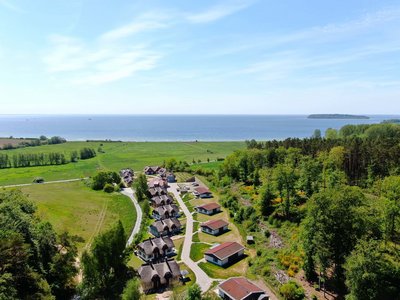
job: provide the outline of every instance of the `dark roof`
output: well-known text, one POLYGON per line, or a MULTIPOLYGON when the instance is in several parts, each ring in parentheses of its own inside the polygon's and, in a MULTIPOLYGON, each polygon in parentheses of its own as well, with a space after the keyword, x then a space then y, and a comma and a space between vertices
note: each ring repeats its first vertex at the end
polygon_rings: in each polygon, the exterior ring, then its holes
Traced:
POLYGON ((173 204, 168 204, 170 205, 159 206, 152 211, 157 212, 158 215, 163 216, 164 216, 166 212, 170 213, 170 214, 175 211, 177 214, 179 211, 179 209, 177 205, 173 204))
POLYGON ((174 202, 173 201, 173 199, 168 195, 158 195, 160 196, 156 196, 152 197, 151 201, 155 203, 156 205, 160 205, 162 202, 163 200, 165 204, 170 203, 174 202))
POLYGON ((148 171, 155 173, 161 168, 158 166, 147 166, 144 168, 144 172, 150 172, 148 171))
POLYGON ((211 220, 201 224, 201 227, 207 227, 213 230, 217 230, 226 226, 230 224, 229 223, 223 220, 219 219, 220 220, 211 220))
POLYGON ((143 250, 146 255, 151 255, 156 247, 157 248, 162 251, 165 245, 166 245, 169 249, 174 248, 174 244, 170 237, 162 237, 158 238, 148 239, 140 243, 137 247, 143 250))
POLYGON ((167 194, 167 192, 166 188, 161 187, 157 186, 155 187, 150 187, 148 190, 152 197, 153 196, 165 194, 167 194))
POLYGON ((206 194, 211 193, 209 189, 205 187, 198 187, 194 189, 197 193, 201 195, 202 194, 206 194))
POLYGON ((199 208, 209 211, 209 210, 213 210, 222 207, 218 204, 213 202, 214 203, 210 203, 199 206, 196 207, 199 208))
POLYGON ((161 187, 163 188, 168 187, 168 184, 164 179, 160 178, 155 178, 151 179, 148 183, 148 187, 151 188, 157 187, 161 187))
POLYGON ((140 267, 138 271, 140 277, 142 282, 147 283, 151 283, 154 276, 158 276, 160 279, 160 283, 162 284, 166 284, 166 280, 165 276, 168 272, 169 273, 173 276, 171 277, 176 277, 180 276, 180 268, 178 264, 175 260, 168 260, 166 261, 161 263, 153 264, 145 264, 140 267))
POLYGON ((264 291, 260 288, 245 278, 231 278, 219 284, 219 289, 223 291, 224 293, 229 295, 232 299, 236 300, 240 300, 245 298, 252 294, 253 293, 261 293, 265 294, 265 291, 264 291))
POLYGON ((180 228, 181 226, 181 224, 179 220, 175 218, 170 218, 168 219, 156 221, 150 226, 152 226, 156 228, 158 232, 161 232, 165 230, 165 226, 166 227, 170 230, 171 230, 172 226, 175 225, 175 227, 180 228))
POLYGON ((223 260, 228 257, 229 257, 238 252, 244 249, 244 247, 238 243, 236 242, 225 242, 205 252, 206 255, 212 255, 216 257, 221 260, 223 260))

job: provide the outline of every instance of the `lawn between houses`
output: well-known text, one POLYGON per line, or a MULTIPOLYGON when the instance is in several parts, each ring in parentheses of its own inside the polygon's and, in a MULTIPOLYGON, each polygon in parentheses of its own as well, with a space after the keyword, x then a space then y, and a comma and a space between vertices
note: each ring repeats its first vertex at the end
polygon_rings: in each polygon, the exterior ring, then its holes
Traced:
MULTIPOLYGON (((205 215, 200 213, 196 213, 197 224, 211 220, 223 219, 229 222, 229 230, 219 236, 215 236, 198 231, 193 235, 193 243, 191 247, 190 256, 193 261, 197 262, 204 258, 204 252, 211 248, 211 244, 220 244, 224 242, 230 242, 234 241, 239 243, 245 245, 241 235, 238 229, 233 222, 231 222, 227 209, 222 208, 221 212, 211 216, 205 215)), ((212 278, 219 279, 225 279, 237 276, 247 276, 248 266, 248 259, 244 258, 243 259, 227 267, 221 267, 208 262, 199 261, 199 265, 206 273, 206 274, 212 278)), ((190 210, 190 211, 194 211, 194 207, 213 202, 219 203, 220 196, 213 190, 213 197, 207 199, 195 198, 184 196, 185 203, 190 210)), ((204 177, 200 176, 197 176, 203 183, 207 183, 204 177)), ((254 255, 251 251, 250 256, 254 255)))
POLYGON ((85 241, 77 243, 78 248, 81 252, 87 244, 90 243, 97 234, 107 229, 120 219, 128 236, 129 235, 136 221, 136 211, 131 201, 128 197, 116 193, 108 194, 102 191, 94 191, 84 184, 84 182, 67 182, 65 183, 55 183, 43 185, 39 184, 27 186, 19 187, 22 192, 28 195, 28 198, 36 204, 38 208, 37 213, 43 220, 48 221, 52 224, 57 233, 61 233, 67 231, 72 235, 77 235, 85 241))
MULTIPOLYGON (((135 170, 142 170, 144 166, 161 164, 168 159, 173 158, 186 161, 190 164, 193 160, 198 161, 205 162, 209 159, 213 161, 219 158, 223 158, 230 154, 236 150, 245 148, 245 142, 66 142, 68 143, 53 145, 47 145, 9 150, 0 150, 0 154, 6 154, 11 157, 15 154, 24 153, 44 153, 57 152, 64 153, 68 160, 72 151, 78 151, 85 147, 91 148, 97 151, 97 156, 93 158, 63 165, 43 166, 18 168, 0 169, 0 185, 7 185, 29 183, 36 177, 42 177, 47 181, 69 179, 86 177, 94 175, 97 170, 102 169, 117 171, 123 168, 129 167, 135 170), (100 146, 103 153, 98 152, 100 146)), ((199 164, 206 167, 213 168, 217 166, 218 162, 210 162, 209 164, 205 163, 199 164)))

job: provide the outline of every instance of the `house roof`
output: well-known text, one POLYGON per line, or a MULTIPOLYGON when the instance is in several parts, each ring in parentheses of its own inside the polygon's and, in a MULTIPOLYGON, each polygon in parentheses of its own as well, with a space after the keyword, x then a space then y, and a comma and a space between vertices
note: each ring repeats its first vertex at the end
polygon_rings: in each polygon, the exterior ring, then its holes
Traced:
POLYGON ((226 226, 230 224, 229 223, 221 219, 217 220, 211 220, 201 224, 201 227, 207 227, 213 230, 217 230, 226 226))
POLYGON ((181 226, 181 224, 179 220, 175 218, 170 218, 168 219, 156 221, 150 226, 152 226, 156 228, 158 232, 160 232, 164 231, 166 227, 170 230, 171 230, 172 226, 175 225, 175 227, 180 228, 181 226))
POLYGON ((211 193, 209 189, 205 187, 198 187, 194 189, 196 193, 197 192, 200 196, 202 194, 206 194, 211 193))
POLYGON ((213 210, 221 207, 220 205, 214 202, 212 203, 210 203, 199 206, 196 207, 202 209, 209 211, 209 210, 213 210))
POLYGON ((155 178, 151 179, 148 183, 149 188, 159 187, 163 188, 168 187, 168 184, 164 179, 160 178, 155 178))
POLYGON ((221 260, 223 260, 228 257, 229 257, 242 250, 244 250, 243 246, 236 242, 225 242, 205 252, 206 255, 212 255, 216 257, 221 260))
POLYGON ((151 201, 155 203, 156 205, 160 205, 162 202, 163 200, 165 204, 170 203, 174 202, 173 201, 173 199, 168 195, 158 195, 160 196, 156 196, 152 197, 151 201))
POLYGON ((142 282, 145 283, 151 283, 153 278, 157 275, 160 279, 161 284, 165 284, 166 280, 165 276, 168 272, 169 273, 174 277, 180 276, 180 268, 178 264, 175 260, 168 260, 166 261, 161 263, 153 264, 145 264, 140 267, 138 271, 140 277, 142 282))
POLYGON ((232 299, 236 300, 240 300, 245 298, 254 293, 261 293, 265 294, 265 291, 264 291, 256 285, 245 278, 239 277, 241 278, 231 278, 223 282, 219 285, 219 289, 223 291, 224 293, 229 295, 232 299))
POLYGON ((173 204, 169 204, 169 205, 160 206, 154 209, 153 211, 157 213, 158 215, 163 216, 164 216, 166 212, 170 213, 171 214, 173 212, 179 212, 179 209, 177 205, 173 204))
POLYGON ((144 169, 145 172, 149 171, 156 172, 161 168, 158 166, 146 166, 144 169))
POLYGON ((166 246, 170 249, 174 247, 174 244, 170 237, 162 237, 158 238, 148 239, 140 243, 137 247, 143 250, 143 252, 147 255, 151 255, 156 248, 160 249, 158 250, 164 250, 162 249, 166 246))
POLYGON ((166 188, 157 186, 153 187, 150 187, 148 190, 152 197, 153 196, 159 195, 163 195, 167 194, 167 192, 166 188))

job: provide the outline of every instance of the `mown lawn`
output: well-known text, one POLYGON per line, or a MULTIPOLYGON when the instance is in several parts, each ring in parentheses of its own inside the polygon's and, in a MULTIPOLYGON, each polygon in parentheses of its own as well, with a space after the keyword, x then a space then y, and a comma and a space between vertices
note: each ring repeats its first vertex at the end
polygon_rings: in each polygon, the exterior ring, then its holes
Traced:
POLYGON ((192 260, 196 262, 200 260, 204 257, 204 252, 208 250, 210 247, 210 245, 202 243, 193 243, 191 246, 190 257, 192 260))
MULTIPOLYGON (((36 177, 42 177, 47 181, 66 179, 79 178, 91 176, 99 169, 118 170, 128 167, 132 168, 136 171, 141 171, 144 166, 161 164, 168 159, 173 158, 190 162, 194 159, 205 161, 208 159, 214 160, 217 158, 225 157, 234 151, 245 147, 245 142, 106 142, 102 143, 98 142, 67 142, 67 143, 55 145, 47 145, 36 147, 30 147, 12 150, 0 150, 0 154, 8 154, 11 158, 14 154, 23 153, 38 153, 63 152, 69 159, 71 151, 78 151, 85 147, 93 148, 97 151, 100 145, 103 144, 102 149, 105 153, 100 153, 94 158, 64 165, 4 169, 0 170, 0 185, 7 185, 25 183, 30 183, 36 177)), ((208 164, 201 164, 202 167, 208 164)))
POLYGON ((102 191, 93 191, 82 182, 70 182, 66 183, 42 184, 20 187, 23 192, 28 195, 29 199, 35 202, 38 208, 37 214, 44 220, 48 220, 59 234, 67 230, 70 234, 80 236, 84 241, 78 244, 79 250, 82 250, 87 244, 91 242, 96 235, 121 220, 127 235, 129 235, 133 227, 136 220, 136 211, 131 201, 128 197, 116 193, 108 194, 102 191))
POLYGON ((242 259, 242 260, 226 268, 218 266, 208 262, 201 262, 200 261, 199 266, 206 274, 212 278, 222 279, 226 279, 232 277, 245 276, 246 274, 247 267, 247 263, 246 259, 242 259))

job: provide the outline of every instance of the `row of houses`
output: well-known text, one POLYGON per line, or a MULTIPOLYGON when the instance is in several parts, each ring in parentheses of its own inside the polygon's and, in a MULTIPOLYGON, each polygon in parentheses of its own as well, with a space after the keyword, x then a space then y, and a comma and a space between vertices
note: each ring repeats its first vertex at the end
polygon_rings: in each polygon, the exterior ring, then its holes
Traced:
POLYGON ((166 168, 158 166, 146 166, 143 170, 144 174, 149 175, 154 175, 159 176, 159 177, 164 179, 168 182, 176 182, 176 178, 174 174, 172 172, 168 172, 166 168))
MULTIPOLYGON (((137 245, 136 252, 137 256, 142 259, 144 263, 138 270, 144 292, 158 291, 163 288, 172 287, 177 284, 182 280, 185 271, 181 271, 180 266, 173 258, 176 253, 176 249, 171 236, 180 232, 182 228, 180 221, 179 222, 180 212, 179 207, 174 203, 174 199, 167 192, 168 182, 165 178, 153 178, 149 183, 149 187, 150 203, 152 207, 152 215, 155 220, 149 227, 149 231, 154 237, 145 240, 137 245)), ((238 277, 240 278, 231 278, 220 283, 217 288, 217 292, 220 297, 225 300, 269 300, 268 295, 260 288, 246 278, 238 277)), ((204 253, 204 257, 207 262, 223 267, 226 267, 243 258, 244 256, 245 247, 236 242, 227 242, 212 247, 204 253)), ((222 219, 208 221, 200 224, 201 232, 216 236, 223 234, 229 230, 229 223, 222 219)), ((196 211, 209 216, 217 214, 221 211, 221 206, 216 203, 209 203, 195 207, 196 211)), ((198 187, 195 191, 198 198, 207 198, 211 196, 207 188, 198 187)), ((156 167, 152 171, 158 172, 156 167)))
POLYGON ((174 235, 180 232, 183 227, 178 219, 180 217, 179 208, 174 202, 173 198, 169 195, 167 190, 168 184, 165 179, 159 178, 155 178, 150 180, 148 184, 148 190, 150 197, 150 204, 153 208, 152 215, 155 220, 149 227, 149 231, 153 236, 157 237, 174 235))

